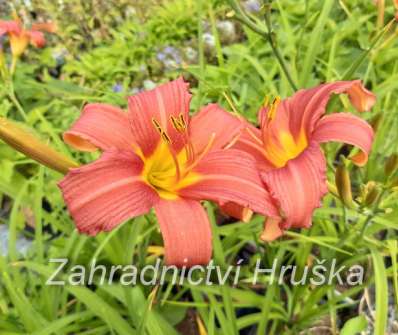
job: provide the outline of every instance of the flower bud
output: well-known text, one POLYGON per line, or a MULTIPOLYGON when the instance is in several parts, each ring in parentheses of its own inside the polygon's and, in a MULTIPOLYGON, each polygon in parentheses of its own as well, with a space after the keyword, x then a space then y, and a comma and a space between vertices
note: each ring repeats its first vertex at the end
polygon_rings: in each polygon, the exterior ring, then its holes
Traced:
POLYGON ((52 169, 64 174, 68 172, 70 168, 74 168, 78 167, 78 164, 63 154, 59 153, 49 146, 41 141, 40 139, 29 131, 25 129, 20 125, 3 117, 0 117, 0 139, 1 139, 16 150, 38 162, 52 169))
POLYGON ((377 186, 376 182, 372 181, 369 181, 365 186, 363 193, 363 204, 366 206, 370 206, 374 204, 377 199, 380 192, 379 193, 379 189, 377 186))
POLYGON ((398 177, 395 177, 395 179, 394 177, 389 185, 389 187, 393 188, 393 189, 398 187, 398 177))
POLYGON ((350 208, 353 207, 353 203, 351 187, 351 182, 349 172, 347 168, 344 163, 341 163, 336 169, 335 177, 335 181, 339 196, 344 205, 350 208))
POLYGON ((378 113, 369 121, 371 122, 369 122, 375 133, 378 129, 381 123, 383 118, 383 114, 382 113, 378 113))
POLYGON ((395 153, 388 158, 385 164, 384 170, 387 177, 393 174, 394 174, 398 167, 398 155, 395 153))
POLYGON ((26 34, 17 35, 13 34, 10 34, 9 41, 10 39, 10 45, 12 54, 14 58, 19 58, 24 52, 28 46, 29 44, 29 36, 26 34))

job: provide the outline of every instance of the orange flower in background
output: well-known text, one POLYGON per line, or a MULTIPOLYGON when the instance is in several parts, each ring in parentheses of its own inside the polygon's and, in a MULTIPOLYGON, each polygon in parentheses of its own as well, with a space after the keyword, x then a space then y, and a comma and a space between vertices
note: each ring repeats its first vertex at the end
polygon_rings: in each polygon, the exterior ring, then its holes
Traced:
POLYGON ((41 48, 46 44, 45 37, 43 32, 55 33, 56 29, 55 25, 52 23, 39 23, 33 24, 30 30, 25 29, 21 21, 19 20, 8 21, 0 20, 0 36, 7 34, 9 37, 11 49, 13 56, 17 57, 21 56, 29 44, 30 43, 36 47, 41 48))
POLYGON ((291 228, 308 228, 311 224, 313 212, 321 204, 321 200, 327 192, 326 179, 326 160, 320 147, 321 143, 332 141, 344 142, 358 147, 362 151, 351 158, 354 163, 362 167, 367 161, 373 139, 373 131, 369 124, 360 118, 348 113, 338 113, 324 116, 327 104, 332 94, 347 93, 353 106, 360 112, 369 110, 375 102, 375 96, 363 87, 361 81, 343 81, 326 84, 313 88, 298 91, 294 96, 281 101, 277 98, 273 104, 262 109, 259 114, 260 130, 248 123, 246 130, 233 147, 245 151, 256 158, 265 187, 271 193, 279 210, 279 218, 268 218, 261 238, 266 241, 271 241, 282 235, 284 230, 291 228))
POLYGON ((242 120, 228 113, 215 104, 204 107, 194 117, 189 117, 190 96, 188 86, 181 78, 129 98, 128 112, 107 104, 88 104, 79 119, 64 136, 64 140, 73 147, 85 151, 93 151, 98 148, 103 151, 101 158, 91 164, 71 170, 59 184, 70 212, 79 231, 92 235, 113 229, 127 219, 147 213, 154 208, 164 240, 166 264, 181 265, 207 264, 212 253, 212 243, 210 222, 200 200, 210 200, 221 204, 232 202, 256 212, 275 217, 278 213, 267 190, 263 187, 254 158, 249 153, 229 148, 245 125, 242 120))

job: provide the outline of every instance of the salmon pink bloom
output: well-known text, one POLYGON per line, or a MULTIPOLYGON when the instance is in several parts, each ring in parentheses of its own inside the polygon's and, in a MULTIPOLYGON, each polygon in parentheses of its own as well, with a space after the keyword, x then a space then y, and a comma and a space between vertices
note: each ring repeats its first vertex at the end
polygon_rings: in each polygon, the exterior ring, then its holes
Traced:
POLYGON ((260 130, 249 124, 246 129, 234 147, 252 154, 257 160, 262 180, 274 199, 280 211, 279 218, 270 218, 266 221, 262 239, 268 241, 274 240, 283 234, 285 229, 303 227, 308 228, 311 224, 313 211, 318 207, 323 196, 327 193, 326 178, 326 161, 319 144, 330 141, 340 141, 358 147, 361 151, 350 159, 359 166, 366 164, 373 139, 373 131, 369 124, 360 118, 348 113, 338 113, 324 116, 327 104, 332 94, 347 93, 353 106, 360 112, 369 110, 375 102, 375 96, 363 87, 360 81, 355 81, 341 81, 321 85, 317 87, 298 91, 294 96, 281 101, 277 98, 270 107, 265 107, 259 111, 260 130))
POLYGON ((229 148, 244 126, 243 121, 212 104, 205 107, 193 117, 189 117, 190 96, 188 86, 181 78, 137 95, 129 97, 128 112, 106 104, 87 104, 79 120, 63 135, 66 142, 76 148, 85 151, 92 151, 98 148, 103 151, 101 158, 91 164, 71 170, 59 184, 70 212, 79 231, 92 235, 111 230, 127 219, 147 213, 153 207, 159 222, 164 241, 166 263, 180 265, 204 264, 210 260, 212 250, 211 231, 208 216, 199 201, 209 200, 219 203, 233 202, 257 212, 278 216, 269 194, 263 187, 254 159, 248 153, 229 148))
POLYGON ((44 47, 45 43, 46 43, 43 31, 46 32, 54 33, 56 29, 54 23, 39 23, 33 24, 30 30, 25 29, 21 21, 19 20, 8 21, 0 20, 0 36, 8 34, 10 40, 10 44, 12 53, 15 57, 21 56, 27 47, 29 43, 39 48, 44 47))

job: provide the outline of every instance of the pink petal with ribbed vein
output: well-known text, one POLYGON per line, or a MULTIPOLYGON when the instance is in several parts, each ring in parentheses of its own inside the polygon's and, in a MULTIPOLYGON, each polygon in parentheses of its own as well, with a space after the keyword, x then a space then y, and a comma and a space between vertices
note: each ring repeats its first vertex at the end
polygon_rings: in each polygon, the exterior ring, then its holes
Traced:
POLYGON ((244 122, 237 117, 226 111, 216 104, 210 104, 202 109, 191 118, 190 127, 191 142, 196 152, 199 153, 205 148, 213 134, 216 136, 212 145, 212 150, 220 149, 227 145, 239 135, 244 126, 244 122))
POLYGON ((136 95, 129 97, 129 118, 133 134, 144 155, 148 156, 154 151, 160 140, 160 134, 154 125, 154 120, 159 123, 163 130, 171 140, 171 145, 176 152, 180 151, 184 144, 183 136, 173 127, 171 120, 171 116, 176 117, 183 116, 188 126, 189 120, 189 107, 191 96, 188 90, 188 85, 181 77, 179 79, 163 84, 152 90, 142 92, 136 95))
POLYGON ((64 133, 64 141, 76 149, 84 151, 94 151, 98 148, 102 150, 106 150, 111 148, 115 148, 127 150, 133 150, 134 144, 134 140, 128 119, 127 113, 123 112, 120 108, 107 104, 93 103, 85 106, 79 118, 68 131, 64 133))
POLYGON ((326 178, 325 174, 326 170, 326 162, 318 144, 314 142, 295 159, 289 161, 285 167, 277 169, 261 174, 264 181, 269 188, 272 195, 279 203, 281 211, 281 216, 284 220, 281 225, 281 228, 286 229, 293 227, 309 227, 311 224, 311 220, 314 209, 318 208, 321 204, 322 197, 327 193, 326 178))
POLYGON ((100 159, 92 163, 70 171, 59 184, 68 208, 79 231, 92 235, 102 231, 109 231, 126 220, 133 217, 147 213, 158 200, 158 196, 154 190, 142 181, 140 174, 143 166, 141 159, 130 151, 122 151, 115 149, 104 152, 100 159))
POLYGON ((376 98, 374 94, 369 91, 362 85, 360 80, 352 81, 339 81, 320 85, 310 89, 299 90, 293 97, 286 99, 286 103, 283 107, 285 112, 289 114, 290 124, 290 129, 296 138, 300 132, 304 127, 309 138, 312 133, 318 120, 322 117, 332 94, 338 94, 347 93, 354 107, 360 112, 369 110, 374 105, 376 98))
POLYGON ((233 202, 244 207, 248 207, 253 211, 266 215, 275 216, 278 214, 276 209, 269 194, 262 183, 255 161, 250 155, 242 151, 233 149, 227 150, 220 150, 212 152, 203 159, 194 170, 200 175, 200 179, 194 184, 184 188, 179 191, 179 195, 189 198, 193 198, 199 200, 212 200, 221 204, 229 202, 233 202))
POLYGON ((210 260, 212 252, 212 234, 209 220, 206 212, 198 201, 182 199, 172 200, 165 200, 161 199, 155 206, 155 210, 160 226, 164 241, 166 262, 168 265, 189 266, 200 264, 207 264, 210 260))
POLYGON ((354 115, 346 113, 339 113, 325 116, 317 123, 313 136, 313 140, 320 143, 332 141, 344 142, 360 148, 362 152, 356 155, 351 158, 356 164, 361 166, 366 164, 373 140, 374 134, 372 127, 365 121, 354 115))

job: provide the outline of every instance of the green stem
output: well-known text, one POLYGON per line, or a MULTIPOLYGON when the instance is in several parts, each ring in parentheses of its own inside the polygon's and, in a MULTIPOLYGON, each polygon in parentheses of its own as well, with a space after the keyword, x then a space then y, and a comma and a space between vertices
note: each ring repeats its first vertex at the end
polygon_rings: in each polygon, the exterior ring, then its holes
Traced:
POLYGON ((237 0, 229 0, 231 7, 235 10, 236 14, 236 19, 253 31, 268 41, 275 56, 290 85, 294 91, 297 91, 297 86, 294 81, 283 58, 282 54, 276 44, 272 34, 272 28, 270 12, 271 8, 269 2, 267 6, 270 8, 267 8, 265 16, 265 22, 268 30, 263 29, 254 22, 242 9, 239 4, 237 0))
POLYGON ((12 79, 10 82, 10 88, 8 94, 8 95, 10 99, 13 103, 21 115, 24 121, 27 121, 27 115, 15 94, 14 85, 13 87, 12 79))
POLYGON ((280 51, 277 47, 276 42, 273 37, 273 32, 271 18, 271 3, 267 0, 266 0, 266 4, 268 8, 266 8, 265 15, 265 21, 267 28, 267 33, 266 35, 269 43, 274 53, 274 54, 278 61, 290 84, 294 91, 297 91, 298 89, 289 71, 282 55, 280 51))
MULTIPOLYGON (((0 70, 1 78, 4 83, 6 88, 7 88, 7 94, 9 98, 14 105, 17 109, 24 121, 28 120, 27 119, 27 115, 19 101, 15 93, 15 91, 13 81, 13 75, 15 71, 18 58, 13 56, 12 61, 9 72, 8 70, 7 72, 7 67, 5 66, 1 66, 0 70)), ((0 65, 4 65, 5 64, 0 64, 0 65)), ((2 56, 1 54, 0 57, 2 56)))
POLYGON ((19 58, 14 56, 13 55, 11 64, 10 69, 10 74, 11 78, 12 78, 15 72, 18 59, 19 58))
POLYGON ((383 189, 379 195, 373 207, 372 211, 367 217, 363 224, 361 229, 360 234, 361 239, 363 239, 365 233, 368 226, 371 221, 375 216, 382 200, 383 196, 386 191, 387 190, 383 188, 383 189))

